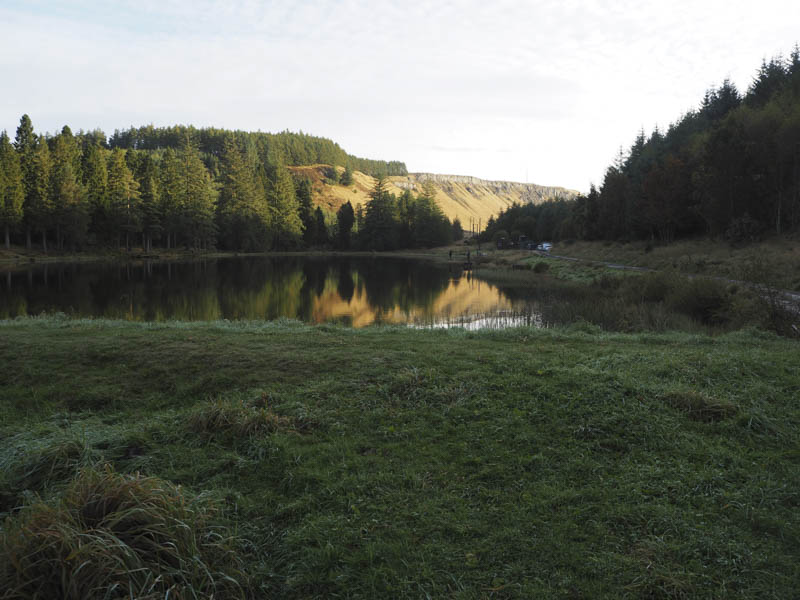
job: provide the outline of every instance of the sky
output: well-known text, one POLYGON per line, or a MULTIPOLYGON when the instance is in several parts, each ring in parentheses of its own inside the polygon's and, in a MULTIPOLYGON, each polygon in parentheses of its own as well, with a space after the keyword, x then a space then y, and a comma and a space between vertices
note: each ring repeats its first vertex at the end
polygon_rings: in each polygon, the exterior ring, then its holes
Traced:
POLYGON ((800 3, 796 0, 621 0, 617 1, 519 0, 272 0, 147 0, 127 1, 0 0, 0 128, 13 136, 22 114, 29 114, 38 132, 57 132, 65 123, 75 131, 101 128, 107 135, 130 126, 187 124, 253 131, 301 131, 335 140, 349 153, 366 158, 404 161, 410 171, 470 175, 485 179, 528 182, 588 191, 590 183, 601 184, 604 170, 641 130, 663 129, 699 104, 705 91, 729 77, 742 92, 749 86, 762 60, 788 53, 800 39, 800 3))

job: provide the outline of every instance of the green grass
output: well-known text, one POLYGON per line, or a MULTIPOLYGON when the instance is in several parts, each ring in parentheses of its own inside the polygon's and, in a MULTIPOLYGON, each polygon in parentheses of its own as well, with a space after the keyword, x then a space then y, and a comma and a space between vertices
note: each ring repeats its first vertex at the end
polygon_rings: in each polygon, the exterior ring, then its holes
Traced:
MULTIPOLYGON (((0 589, 83 585, 82 572, 98 585, 73 597, 105 597, 109 581, 120 581, 118 597, 152 589, 158 572, 169 573, 175 594, 224 597, 477 598, 792 598, 800 587, 800 371, 797 342, 752 329, 713 337, 687 333, 611 334, 583 322, 564 329, 471 332, 299 325, 295 323, 135 323, 44 318, 0 322, 0 451, 6 519, 0 534, 0 589), (154 506, 143 529, 153 529, 153 545, 103 542, 117 530, 79 520, 88 483, 106 481, 98 498, 118 497, 125 486, 145 490, 122 511, 154 506), (84 570, 70 569, 68 559, 82 535, 87 541, 84 570), (65 540, 60 554, 35 536, 58 530, 65 540), (22 552, 35 566, 22 573, 9 558, 22 552), (157 502, 143 492, 160 490, 157 502), (140 565, 114 571, 114 564, 140 565)), ((43 587, 51 597, 68 597, 61 588, 43 587)))
POLYGON ((795 236, 771 239, 741 247, 735 247, 724 242, 706 239, 684 240, 665 245, 654 245, 648 242, 619 243, 615 242, 576 242, 571 244, 559 243, 553 250, 553 254, 590 260, 609 262, 662 270, 675 270, 682 273, 699 274, 760 283, 783 289, 800 291, 800 242, 795 236))

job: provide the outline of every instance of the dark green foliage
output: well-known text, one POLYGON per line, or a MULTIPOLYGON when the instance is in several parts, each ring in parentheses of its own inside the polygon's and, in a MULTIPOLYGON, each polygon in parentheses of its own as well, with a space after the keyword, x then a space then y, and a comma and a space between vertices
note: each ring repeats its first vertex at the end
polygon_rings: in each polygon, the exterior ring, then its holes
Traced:
POLYGON ((350 164, 347 164, 344 171, 341 176, 340 181, 341 185, 348 186, 352 185, 353 181, 353 172, 350 164))
POLYGON ((6 247, 10 248, 10 233, 15 230, 22 223, 25 195, 24 182, 18 154, 14 149, 6 132, 1 132, 0 137, 0 228, 4 235, 4 243, 6 247))
POLYGON ((318 164, 346 166, 374 176, 407 175, 407 169, 403 163, 395 161, 380 161, 364 159, 349 155, 336 144, 330 140, 301 133, 283 132, 275 134, 256 132, 230 131, 212 128, 197 129, 191 126, 177 126, 158 128, 149 125, 122 131, 116 131, 109 141, 109 146, 132 149, 153 150, 182 147, 183 141, 187 138, 204 154, 215 156, 222 156, 226 138, 233 134, 238 140, 250 140, 264 156, 270 153, 284 157, 286 164, 292 166, 318 164))
POLYGON ((73 249, 85 242, 89 220, 89 212, 86 191, 80 180, 80 152, 78 145, 69 128, 65 126, 60 134, 52 140, 52 157, 53 163, 50 175, 50 204, 52 208, 52 225, 55 229, 56 243, 59 250, 64 248, 65 242, 73 249))
POLYGON ((387 190, 385 178, 379 177, 370 195, 371 199, 366 210, 363 227, 359 232, 359 242, 362 248, 381 251, 386 250, 395 250, 398 246, 398 232, 397 205, 396 198, 387 190))
POLYGON ((74 135, 66 125, 56 137, 37 137, 29 117, 23 114, 10 155, 6 150, 0 166, 0 228, 7 246, 23 224, 26 244, 31 247, 31 233, 41 234, 42 249, 47 250, 48 239, 55 239, 57 249, 79 249, 85 245, 124 247, 130 251, 140 244, 143 252, 150 252, 157 243, 168 249, 187 248, 203 250, 219 246, 224 249, 246 252, 295 249, 303 245, 327 245, 330 237, 314 209, 310 182, 294 182, 286 165, 329 164, 329 179, 338 183, 342 166, 345 185, 352 185, 354 168, 372 174, 407 174, 403 163, 367 160, 349 156, 332 141, 299 133, 264 134, 178 126, 166 128, 145 127, 116 132, 108 142, 100 130, 74 135))
POLYGON ((295 181, 295 192, 299 207, 299 214, 301 221, 303 232, 303 241, 306 246, 310 246, 314 244, 316 223, 314 217, 314 210, 312 196, 312 183, 306 176, 295 181))
POLYGON ((125 240, 125 249, 130 249, 131 236, 139 231, 141 226, 141 213, 139 187, 125 160, 125 151, 117 148, 112 153, 109 159, 107 188, 108 200, 108 217, 112 230, 118 232, 120 241, 125 240))
POLYGON ((729 237, 735 244, 754 239, 756 231, 771 231, 778 235, 797 231, 800 226, 800 54, 796 46, 788 60, 778 57, 763 62, 751 86, 743 97, 729 79, 707 91, 698 109, 686 113, 664 132, 656 128, 649 137, 642 130, 627 152, 622 151, 606 172, 601 186, 569 203, 554 203, 549 210, 549 222, 542 222, 536 209, 524 215, 511 208, 489 225, 482 239, 489 240, 497 229, 524 231, 531 228, 527 222, 516 225, 515 219, 530 216, 536 220, 536 239, 561 239, 572 237, 626 241, 640 239, 658 240, 665 243, 701 234, 729 237))
POLYGON ((337 237, 336 239, 337 247, 341 249, 349 249, 351 246, 351 237, 353 228, 355 221, 355 216, 352 204, 348 201, 340 207, 337 213, 337 237))
POLYGON ((321 247, 330 244, 330 237, 326 223, 324 214, 321 208, 317 206, 314 212, 314 244, 321 247))
POLYGON ((546 273, 549 269, 549 263, 542 261, 540 261, 535 263, 532 269, 535 273, 541 274, 542 273, 546 273))
POLYGON ((252 251, 266 250, 268 246, 270 223, 270 214, 265 193, 258 180, 254 165, 239 149, 234 138, 230 137, 225 141, 222 158, 221 188, 216 211, 219 231, 219 239, 221 247, 229 250, 252 251))

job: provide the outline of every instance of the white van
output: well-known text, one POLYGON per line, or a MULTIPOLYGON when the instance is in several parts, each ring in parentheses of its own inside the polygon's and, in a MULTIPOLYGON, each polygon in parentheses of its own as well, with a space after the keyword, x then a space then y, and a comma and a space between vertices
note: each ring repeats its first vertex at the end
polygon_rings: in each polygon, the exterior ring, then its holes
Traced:
POLYGON ((543 242, 537 246, 537 250, 548 252, 550 251, 552 247, 552 243, 548 242, 543 242))

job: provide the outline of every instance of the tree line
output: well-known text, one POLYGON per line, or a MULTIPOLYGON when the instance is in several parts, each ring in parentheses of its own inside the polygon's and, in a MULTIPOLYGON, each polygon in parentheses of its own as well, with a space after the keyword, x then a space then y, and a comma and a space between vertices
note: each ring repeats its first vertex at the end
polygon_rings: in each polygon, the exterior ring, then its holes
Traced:
POLYGON ((109 141, 101 131, 73 133, 67 125, 56 135, 36 135, 30 117, 23 114, 13 142, 5 131, 0 136, 0 228, 7 248, 13 239, 30 247, 80 250, 90 247, 142 248, 147 253, 157 247, 248 251, 281 250, 314 247, 385 250, 438 245, 460 236, 460 223, 451 223, 436 205, 432 184, 427 184, 419 197, 406 190, 399 198, 388 192, 383 174, 405 172, 405 165, 350 157, 331 141, 302 134, 268 134, 185 127, 159 128, 147 127, 116 132, 109 141), (326 162, 331 163, 329 181, 352 186, 354 169, 361 168, 379 175, 367 208, 346 203, 335 215, 326 214, 312 203, 312 183, 306 178, 294 177, 286 165, 326 162), (343 163, 344 169, 340 175, 337 165, 343 163))
POLYGON ((522 232, 532 239, 651 240, 664 243, 697 235, 708 235, 738 243, 753 240, 771 232, 778 235, 800 229, 800 50, 796 45, 788 58, 778 57, 763 62, 748 89, 742 94, 730 80, 708 90, 697 109, 687 112, 664 132, 656 128, 649 136, 641 131, 628 151, 622 152, 607 169, 600 187, 591 186, 589 193, 571 201, 552 202, 542 207, 512 207, 492 221, 482 237, 489 240, 499 232, 522 232))

